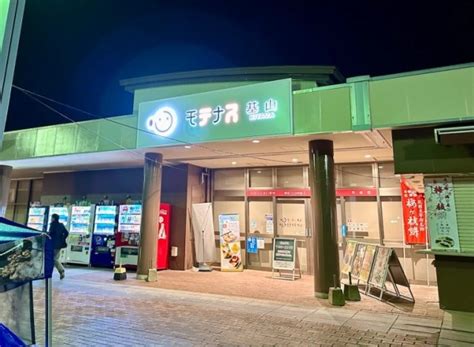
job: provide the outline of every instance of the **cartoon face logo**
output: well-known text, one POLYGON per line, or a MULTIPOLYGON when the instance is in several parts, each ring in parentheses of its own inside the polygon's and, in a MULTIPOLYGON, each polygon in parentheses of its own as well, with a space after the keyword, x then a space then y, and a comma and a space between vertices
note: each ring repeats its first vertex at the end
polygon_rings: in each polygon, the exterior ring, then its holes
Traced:
POLYGON ((176 113, 174 109, 170 107, 162 107, 157 110, 154 114, 147 119, 147 128, 151 131, 158 135, 162 136, 166 136, 171 134, 175 130, 177 123, 177 117, 176 113))

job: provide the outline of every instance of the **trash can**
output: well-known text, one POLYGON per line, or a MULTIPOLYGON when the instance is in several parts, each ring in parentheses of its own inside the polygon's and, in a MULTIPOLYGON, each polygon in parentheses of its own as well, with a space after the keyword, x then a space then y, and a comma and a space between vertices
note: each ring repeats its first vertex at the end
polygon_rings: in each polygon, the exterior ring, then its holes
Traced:
POLYGON ((436 267, 437 279, 439 298, 440 309, 474 312, 474 256, 452 255, 445 255, 435 254, 434 266, 436 267))

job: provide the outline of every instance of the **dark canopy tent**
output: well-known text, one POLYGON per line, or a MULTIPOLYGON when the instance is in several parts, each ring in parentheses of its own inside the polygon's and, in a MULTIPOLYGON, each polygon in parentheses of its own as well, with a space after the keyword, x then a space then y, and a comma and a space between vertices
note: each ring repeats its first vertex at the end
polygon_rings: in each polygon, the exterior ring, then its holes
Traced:
POLYGON ((0 217, 0 324, 8 329, 0 329, 0 345, 5 344, 8 338, 5 334, 10 330, 23 340, 25 344, 36 344, 34 317, 33 290, 32 280, 45 279, 46 316, 46 345, 50 345, 51 325, 49 320, 51 316, 51 279, 53 268, 53 251, 51 241, 47 235, 22 225, 0 217))

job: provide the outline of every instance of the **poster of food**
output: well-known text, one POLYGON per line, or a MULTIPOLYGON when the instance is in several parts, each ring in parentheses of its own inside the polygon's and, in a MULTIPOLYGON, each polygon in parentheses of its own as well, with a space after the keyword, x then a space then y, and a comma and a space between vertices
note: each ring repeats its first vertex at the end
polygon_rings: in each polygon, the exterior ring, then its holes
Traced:
POLYGON ((359 277, 362 266, 367 245, 365 244, 357 244, 356 252, 353 260, 352 265, 351 273, 353 277, 359 277))
POLYGON ((342 268, 341 273, 347 275, 350 271, 351 273, 352 264, 353 256, 354 258, 357 243, 353 241, 348 241, 346 245, 345 251, 344 254, 342 268))
POLYGON ((405 179, 401 179, 401 185, 402 201, 405 242, 405 244, 425 244, 427 233, 426 228, 425 205, 425 194, 417 191, 409 186, 405 179))
POLYGON ((443 177, 441 178, 425 178, 424 184, 425 186, 425 194, 428 220, 428 224, 430 235, 431 250, 443 250, 460 251, 457 219, 456 214, 453 183, 450 177, 443 177))
POLYGON ((366 247, 364 256, 361 268, 359 274, 359 280, 364 282, 366 283, 368 282, 374 259, 375 252, 376 250, 376 246, 374 245, 367 245, 366 247))
POLYGON ((225 271, 229 272, 234 271, 243 271, 240 241, 240 233, 239 214, 221 214, 219 218, 220 246, 221 252, 221 271, 225 271))
POLYGON ((388 265, 390 257, 392 253, 392 249, 391 248, 376 246, 376 253, 373 267, 372 272, 370 276, 369 283, 375 286, 380 288, 384 288, 388 269, 388 265))

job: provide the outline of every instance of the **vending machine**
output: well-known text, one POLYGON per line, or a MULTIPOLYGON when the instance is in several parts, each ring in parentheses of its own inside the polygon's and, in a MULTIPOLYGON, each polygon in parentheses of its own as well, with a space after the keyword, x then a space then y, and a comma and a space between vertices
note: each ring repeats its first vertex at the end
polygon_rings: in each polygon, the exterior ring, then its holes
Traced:
POLYGON ((117 205, 96 205, 94 229, 92 240, 91 266, 108 267, 113 267, 115 256, 115 231, 117 215, 117 205))
POLYGON ((118 231, 116 235, 115 242, 116 251, 115 254, 115 265, 121 265, 125 267, 133 268, 136 267, 138 260, 138 254, 142 208, 141 204, 128 204, 119 206, 119 214, 118 231))
POLYGON ((157 248, 157 270, 164 270, 169 268, 170 238, 170 227, 171 209, 171 205, 163 203, 160 206, 159 222, 157 248))
MULTIPOLYGON (((69 229, 70 215, 70 210, 68 206, 60 206, 56 205, 55 207, 54 205, 49 207, 49 211, 48 226, 49 226, 52 220, 52 215, 56 213, 59 217, 59 222, 63 224, 66 228, 68 231, 69 229)), ((63 248, 65 249, 61 249, 60 256, 60 262, 65 264, 66 260, 66 256, 67 248, 63 248)), ((67 242, 68 246, 69 245, 68 241, 69 239, 68 237, 67 242)))
POLYGON ((28 227, 41 231, 47 231, 48 211, 48 207, 46 206, 35 206, 29 208, 28 218, 27 225, 28 227))
POLYGON ((65 256, 66 258, 66 263, 89 265, 90 261, 92 242, 91 232, 93 219, 94 205, 88 205, 84 206, 74 205, 71 212, 71 219, 69 231, 69 235, 67 241, 68 246, 67 247, 65 256))

